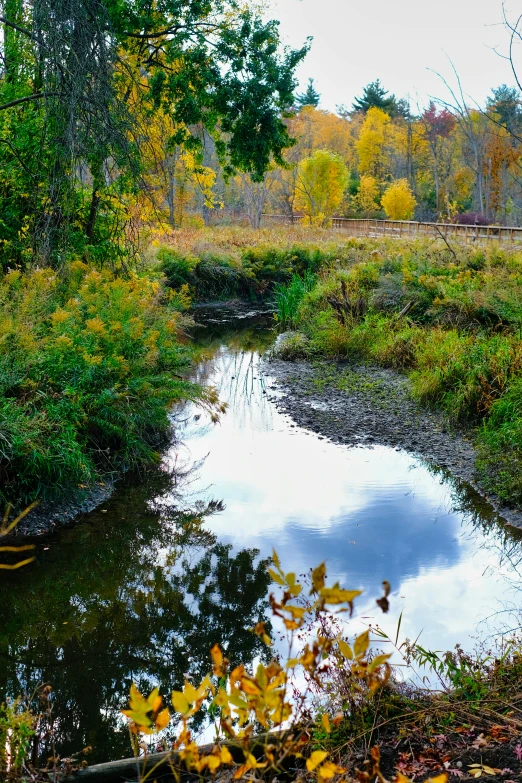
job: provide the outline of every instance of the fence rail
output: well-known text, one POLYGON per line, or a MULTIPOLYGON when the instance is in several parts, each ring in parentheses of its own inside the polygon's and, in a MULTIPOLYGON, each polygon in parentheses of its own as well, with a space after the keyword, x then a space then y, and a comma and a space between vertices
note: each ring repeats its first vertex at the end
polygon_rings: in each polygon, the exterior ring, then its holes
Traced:
MULTIPOLYGON (((522 243, 522 228, 493 225, 484 226, 426 222, 386 220, 333 218, 331 222, 331 229, 346 232, 353 236, 377 237, 390 236, 398 238, 407 237, 436 237, 448 239, 452 238, 467 242, 478 242, 493 241, 506 242, 510 244, 522 243)), ((263 215, 263 222, 264 226, 273 224, 292 225, 304 224, 305 218, 298 216, 272 215, 263 215)))

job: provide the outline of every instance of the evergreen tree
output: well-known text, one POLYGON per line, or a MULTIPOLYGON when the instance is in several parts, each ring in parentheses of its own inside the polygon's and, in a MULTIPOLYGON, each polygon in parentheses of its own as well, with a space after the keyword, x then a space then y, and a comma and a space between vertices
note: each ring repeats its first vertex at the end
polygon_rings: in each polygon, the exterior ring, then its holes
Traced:
POLYGON ((522 123, 522 106, 520 94, 516 87, 509 87, 504 84, 493 90, 488 102, 487 107, 489 111, 497 115, 502 125, 504 125, 509 132, 516 133, 520 132, 522 123))
POLYGON ((309 105, 315 107, 319 106, 320 99, 320 95, 317 91, 314 86, 314 79, 310 78, 308 84, 306 91, 303 93, 296 95, 296 105, 299 109, 309 105))
POLYGON ((397 102, 394 95, 390 95, 382 86, 379 79, 369 84, 364 88, 362 97, 356 97, 352 105, 354 111, 366 113, 371 108, 380 108, 391 116, 396 116, 397 112, 397 102))

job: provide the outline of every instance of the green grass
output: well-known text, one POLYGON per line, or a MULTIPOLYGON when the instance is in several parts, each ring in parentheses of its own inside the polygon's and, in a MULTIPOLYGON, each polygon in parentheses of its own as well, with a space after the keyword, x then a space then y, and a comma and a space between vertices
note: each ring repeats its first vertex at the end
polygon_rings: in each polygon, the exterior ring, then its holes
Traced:
POLYGON ((307 270, 301 278, 299 275, 294 274, 288 284, 282 283, 277 283, 274 289, 274 298, 276 306, 276 316, 279 326, 283 329, 294 329, 296 325, 300 305, 306 293, 310 292, 315 287, 317 280, 317 276, 307 270))
POLYGON ((522 253, 492 246, 486 249, 457 247, 457 261, 444 249, 420 243, 381 242, 380 248, 371 240, 366 249, 358 247, 350 259, 326 268, 317 284, 296 301, 291 312, 292 327, 300 329, 307 338, 308 352, 311 357, 360 361, 408 372, 413 394, 422 403, 443 409, 456 424, 473 429, 479 454, 478 469, 487 488, 509 503, 522 503, 522 312, 522 253))

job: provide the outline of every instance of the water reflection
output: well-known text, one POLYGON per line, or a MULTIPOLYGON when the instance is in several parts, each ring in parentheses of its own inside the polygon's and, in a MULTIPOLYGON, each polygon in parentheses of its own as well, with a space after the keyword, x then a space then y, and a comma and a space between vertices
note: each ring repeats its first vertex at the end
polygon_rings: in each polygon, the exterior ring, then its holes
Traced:
POLYGON ((186 511, 176 507, 151 508, 150 498, 172 492, 168 475, 157 473, 138 486, 122 487, 104 509, 87 517, 84 522, 41 545, 36 565, 1 581, 0 696, 30 693, 39 683, 50 682, 56 694, 54 708, 57 744, 62 754, 71 754, 90 744, 94 748, 91 761, 129 756, 129 736, 117 713, 125 701, 132 678, 146 691, 157 683, 164 694, 182 686, 185 676, 202 678, 208 669, 210 645, 218 641, 236 662, 248 661, 264 652, 256 636, 246 630, 264 617, 268 584, 266 564, 252 547, 231 551, 231 545, 220 541, 206 526, 208 519, 222 508, 220 503, 208 503, 186 511))
POLYGON ((259 355, 274 335, 253 317, 239 329, 217 323, 195 334, 202 356, 196 376, 217 386, 230 408, 217 427, 199 410, 190 405, 175 413, 182 442, 177 441, 165 456, 165 465, 135 483, 122 483, 111 500, 79 524, 39 544, 37 562, 21 572, 0 576, 0 698, 32 690, 40 681, 53 683, 58 743, 65 755, 90 744, 95 748, 91 761, 129 755, 128 737, 117 716, 132 678, 145 690, 157 683, 164 693, 180 687, 186 674, 199 679, 207 670, 209 646, 218 641, 233 660, 247 662, 266 653, 248 628, 264 617, 268 587, 266 561, 275 545, 286 567, 301 573, 325 558, 330 576, 365 591, 355 623, 379 621, 393 636, 399 615, 403 611, 402 633, 414 638, 423 629, 424 646, 445 650, 457 641, 471 647, 478 623, 491 615, 483 630, 484 634, 511 625, 519 604, 520 534, 501 525, 471 489, 405 454, 388 448, 346 449, 295 426, 270 403, 274 383, 260 372, 259 355), (393 584, 390 615, 378 617, 373 609, 384 577, 393 584))
POLYGON ((199 370, 229 404, 228 413, 217 427, 209 427, 205 416, 195 418, 190 407, 184 412, 183 447, 186 460, 203 460, 193 490, 225 498, 227 508, 208 523, 219 538, 238 547, 253 545, 268 556, 274 545, 288 568, 300 572, 325 559, 331 576, 351 587, 363 588, 366 594, 360 606, 365 622, 378 622, 393 634, 402 611, 402 632, 414 639, 421 631, 424 645, 444 650, 459 642, 470 648, 476 636, 512 627, 518 613, 520 577, 521 533, 503 525, 489 506, 470 487, 402 452, 387 447, 351 448, 336 445, 298 427, 269 401, 275 382, 262 374, 255 344, 234 344, 213 334, 207 341, 212 350, 199 370), (384 577, 394 585, 392 609, 384 620, 373 609, 384 577))

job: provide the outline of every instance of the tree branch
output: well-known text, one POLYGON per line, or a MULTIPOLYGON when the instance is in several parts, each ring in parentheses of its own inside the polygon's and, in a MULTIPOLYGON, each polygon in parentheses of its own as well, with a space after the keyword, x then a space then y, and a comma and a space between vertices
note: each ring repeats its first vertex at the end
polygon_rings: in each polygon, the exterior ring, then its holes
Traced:
POLYGON ((32 95, 27 96, 8 102, 4 104, 0 104, 0 111, 23 103, 36 100, 42 99, 48 97, 51 93, 36 93, 32 95))
POLYGON ((9 20, 2 16, 0 16, 0 22, 14 29, 28 37, 37 43, 39 43, 38 38, 34 35, 28 30, 24 28, 9 20))

